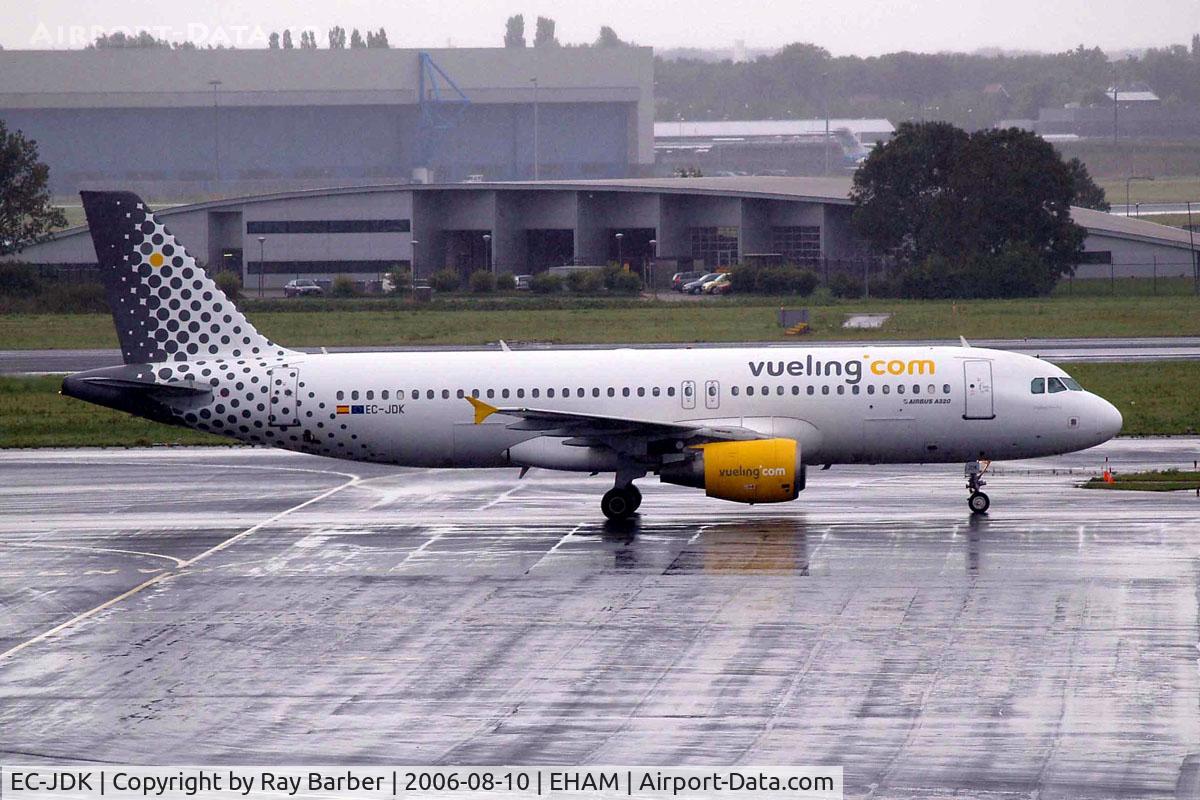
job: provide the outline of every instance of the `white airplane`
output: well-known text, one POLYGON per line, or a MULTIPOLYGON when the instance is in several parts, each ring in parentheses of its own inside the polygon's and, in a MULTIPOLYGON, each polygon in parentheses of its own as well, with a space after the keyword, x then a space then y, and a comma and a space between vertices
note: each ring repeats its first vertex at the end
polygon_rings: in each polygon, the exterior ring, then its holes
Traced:
POLYGON ((257 332, 136 195, 116 192, 81 193, 123 353, 125 365, 77 373, 63 380, 64 394, 147 418, 309 454, 414 467, 464 468, 532 467, 615 475, 615 485, 602 498, 601 509, 610 520, 630 517, 642 501, 634 481, 654 473, 664 482, 705 489, 707 496, 747 503, 791 501, 805 486, 807 465, 966 462, 970 510, 982 514, 990 507, 979 462, 1053 455, 1095 446, 1118 434, 1123 418, 1113 405, 1083 389, 1060 368, 1030 356, 980 348, 863 346, 790 348, 648 349, 305 354, 274 344, 257 332))

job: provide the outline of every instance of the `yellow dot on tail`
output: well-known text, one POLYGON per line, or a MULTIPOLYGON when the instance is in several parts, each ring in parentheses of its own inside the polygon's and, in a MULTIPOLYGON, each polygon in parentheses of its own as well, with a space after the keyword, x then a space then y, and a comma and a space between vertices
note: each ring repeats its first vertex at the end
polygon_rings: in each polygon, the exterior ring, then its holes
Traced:
POLYGON ((157 268, 162 266, 164 262, 164 258, 162 254, 158 252, 153 252, 148 259, 151 266, 157 268))

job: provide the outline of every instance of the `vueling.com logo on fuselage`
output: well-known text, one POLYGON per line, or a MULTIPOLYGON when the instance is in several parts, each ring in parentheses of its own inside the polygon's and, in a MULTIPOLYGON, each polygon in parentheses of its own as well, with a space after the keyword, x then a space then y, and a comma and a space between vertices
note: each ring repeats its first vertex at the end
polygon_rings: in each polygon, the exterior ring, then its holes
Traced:
POLYGON ((720 477, 725 478, 748 478, 759 479, 763 477, 773 477, 786 476, 788 470, 784 467, 768 467, 760 465, 758 466, 740 466, 732 468, 720 468, 718 471, 720 477))
POLYGON ((752 376, 759 377, 765 375, 776 377, 787 375, 795 377, 842 377, 847 384, 856 384, 862 380, 864 364, 871 374, 878 376, 892 376, 935 375, 936 363, 931 359, 882 359, 864 355, 862 360, 833 360, 823 361, 808 354, 805 360, 777 361, 754 361, 747 363, 752 376))

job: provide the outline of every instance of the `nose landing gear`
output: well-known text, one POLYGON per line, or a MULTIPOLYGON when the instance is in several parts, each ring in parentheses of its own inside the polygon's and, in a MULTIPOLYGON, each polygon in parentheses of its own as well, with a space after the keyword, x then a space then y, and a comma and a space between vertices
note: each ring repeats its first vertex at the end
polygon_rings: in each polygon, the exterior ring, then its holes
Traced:
POLYGON ((981 462, 977 461, 972 461, 967 463, 964 469, 964 474, 967 479, 966 487, 970 493, 968 500, 968 505, 973 514, 981 515, 986 513, 990 506, 990 500, 987 494, 979 490, 987 484, 983 477, 990 466, 990 461, 981 462))

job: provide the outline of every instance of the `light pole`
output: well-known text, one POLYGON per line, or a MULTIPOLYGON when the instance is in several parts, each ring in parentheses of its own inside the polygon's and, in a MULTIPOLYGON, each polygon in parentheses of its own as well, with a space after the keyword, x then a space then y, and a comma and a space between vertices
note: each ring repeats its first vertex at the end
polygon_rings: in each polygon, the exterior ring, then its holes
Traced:
POLYGON ((1200 294, 1200 266, 1197 262, 1194 237, 1194 227, 1192 221, 1192 201, 1187 201, 1187 210, 1190 253, 1193 264, 1194 294, 1200 294))
POLYGON ((537 77, 531 77, 530 81, 532 85, 533 93, 533 175, 535 181, 540 179, 539 148, 539 116, 538 93, 539 84, 537 77))
POLYGON ((485 233, 482 237, 485 245, 485 261, 488 272, 494 276, 495 274, 491 256, 491 241, 492 237, 489 233, 485 233))
POLYGON ((649 265, 649 273, 651 286, 652 286, 655 299, 657 299, 657 286, 654 279, 655 265, 656 267, 655 261, 657 257, 657 239, 650 239, 649 244, 651 249, 651 253, 649 265))
POLYGON ((623 257, 622 254, 622 242, 624 237, 624 233, 618 232, 615 236, 618 252, 618 264, 619 268, 624 269, 623 257))
POLYGON ((213 142, 215 182, 220 182, 219 139, 219 88, 222 84, 222 80, 213 80, 207 81, 213 90, 213 142))
POLYGON ((413 239, 410 241, 411 247, 410 269, 411 275, 410 279, 411 283, 410 290, 415 300, 415 287, 417 271, 417 248, 419 244, 419 240, 413 239))
POLYGON ((824 143, 824 175, 829 175, 830 114, 829 107, 829 72, 822 73, 824 94, 824 112, 825 120, 824 143))
POLYGON ((1125 180, 1126 192, 1126 218, 1130 216, 1131 207, 1130 196, 1130 185, 1133 180, 1149 181, 1153 181, 1156 179, 1151 176, 1130 176, 1125 180))
POLYGON ((258 291, 258 295, 260 299, 263 297, 263 276, 265 269, 265 246, 266 236, 258 236, 257 239, 260 245, 260 253, 258 291))

